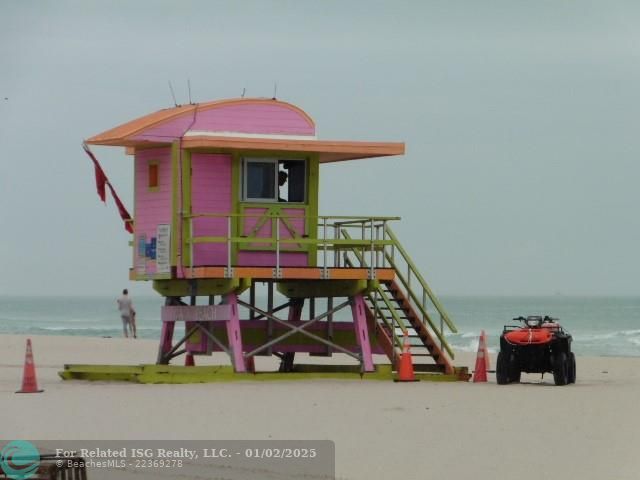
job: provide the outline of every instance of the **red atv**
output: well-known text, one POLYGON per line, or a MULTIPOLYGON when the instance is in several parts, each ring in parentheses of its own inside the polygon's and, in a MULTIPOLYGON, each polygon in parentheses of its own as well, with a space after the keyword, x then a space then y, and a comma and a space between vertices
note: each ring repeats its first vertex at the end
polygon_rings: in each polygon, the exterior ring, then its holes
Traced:
POLYGON ((516 326, 505 326, 500 339, 500 351, 497 358, 496 373, 497 384, 502 385, 520 381, 521 372, 532 373, 553 373, 555 385, 563 385, 575 383, 576 377, 576 368, 575 355, 571 350, 572 336, 561 327, 557 320, 548 316, 528 316, 527 318, 519 317, 512 319, 524 323, 524 327, 516 326))

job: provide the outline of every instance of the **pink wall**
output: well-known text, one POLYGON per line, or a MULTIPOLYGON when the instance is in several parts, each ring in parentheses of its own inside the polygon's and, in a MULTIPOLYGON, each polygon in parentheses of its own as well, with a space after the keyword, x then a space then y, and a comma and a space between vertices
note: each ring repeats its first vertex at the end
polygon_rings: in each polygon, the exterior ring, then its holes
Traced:
MULTIPOLYGON (((232 208, 231 188, 232 184, 231 155, 194 153, 191 158, 192 170, 192 214, 202 213, 217 214, 231 212, 232 208)), ((227 244, 218 244, 208 243, 194 245, 194 265, 202 266, 227 265, 227 244)), ((227 236, 227 218, 201 218, 193 220, 194 236, 227 236)))
POLYGON ((314 127, 298 112, 277 104, 270 105, 266 104, 248 104, 244 105, 232 105, 208 110, 197 114, 195 123, 189 130, 198 131, 224 131, 248 133, 269 134, 314 135, 314 127))
POLYGON ((146 242, 150 243, 152 238, 156 237, 158 224, 171 224, 171 199, 172 195, 171 166, 171 148, 159 148, 139 151, 135 154, 135 194, 134 219, 135 224, 134 257, 134 269, 140 273, 143 264, 146 274, 152 274, 156 272, 156 262, 152 259, 139 256, 139 242, 142 235, 146 235, 146 242), (157 191, 150 191, 148 187, 149 162, 157 162, 159 167, 159 186, 157 191))
POLYGON ((264 134, 315 135, 315 129, 302 114, 296 111, 279 104, 250 104, 229 105, 197 112, 195 118, 192 112, 186 113, 182 116, 155 127, 150 128, 133 137, 141 140, 169 142, 183 135, 188 129, 194 131, 247 133, 264 134))

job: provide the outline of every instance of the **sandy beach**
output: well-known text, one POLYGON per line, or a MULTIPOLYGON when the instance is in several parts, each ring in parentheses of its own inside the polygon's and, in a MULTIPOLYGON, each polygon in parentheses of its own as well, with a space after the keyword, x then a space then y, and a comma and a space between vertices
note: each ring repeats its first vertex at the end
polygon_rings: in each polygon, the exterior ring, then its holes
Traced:
MULTIPOLYGON (((228 384, 160 385, 74 381, 64 382, 56 375, 64 363, 149 363, 155 356, 155 341, 69 337, 32 337, 39 384, 46 391, 42 394, 16 395, 21 379, 26 337, 18 335, 1 335, 2 367, 0 371, 0 394, 2 409, 2 437, 6 440, 22 438, 33 439, 137 440, 202 439, 330 439, 336 443, 336 479, 422 478, 539 479, 573 478, 588 479, 636 479, 639 463, 636 454, 640 415, 636 404, 640 391, 640 358, 578 358, 578 384, 566 387, 554 387, 551 377, 541 380, 539 375, 523 375, 523 384, 498 387, 491 373, 488 384, 423 382, 408 384, 374 381, 317 380, 296 382, 240 382, 228 384)), ((474 356, 461 355, 457 363, 471 365, 474 356)), ((213 357, 207 363, 222 363, 225 359, 213 357)), ((268 363, 259 363, 259 368, 268 368, 268 363)))

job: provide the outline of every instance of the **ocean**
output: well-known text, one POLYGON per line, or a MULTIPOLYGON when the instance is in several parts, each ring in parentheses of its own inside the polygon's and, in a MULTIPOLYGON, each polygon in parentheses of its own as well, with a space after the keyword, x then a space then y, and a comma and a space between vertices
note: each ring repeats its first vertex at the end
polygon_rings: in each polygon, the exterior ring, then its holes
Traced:
MULTIPOLYGON (((441 301, 458 328, 459 333, 447 335, 449 342, 456 349, 464 351, 476 351, 479 333, 483 329, 487 332, 490 350, 495 352, 498 347, 498 339, 504 324, 516 324, 511 319, 521 315, 549 315, 559 318, 561 325, 572 334, 574 339, 573 348, 577 355, 602 356, 640 356, 640 297, 570 297, 560 296, 538 297, 494 297, 440 296, 441 301)), ((0 296, 0 334, 74 335, 78 336, 117 337, 122 335, 121 322, 116 307, 115 297, 32 297, 0 296)), ((163 304, 162 297, 145 296, 133 298, 137 314, 138 334, 140 338, 158 339, 160 331, 160 309, 163 304)), ((344 318, 348 311, 342 311, 336 319, 344 318)), ((322 310, 321 303, 316 310, 319 314, 322 310)))

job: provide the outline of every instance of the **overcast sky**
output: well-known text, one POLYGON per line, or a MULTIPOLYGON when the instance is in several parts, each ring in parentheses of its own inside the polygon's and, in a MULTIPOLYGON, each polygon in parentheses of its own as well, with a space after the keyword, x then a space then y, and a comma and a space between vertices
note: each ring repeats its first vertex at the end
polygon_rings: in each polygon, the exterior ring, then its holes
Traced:
MULTIPOLYGON (((326 165, 321 168, 320 213, 327 215, 397 215, 403 218, 394 228, 436 293, 516 295, 555 294, 638 294, 640 231, 639 215, 640 11, 638 2, 476 2, 328 2, 50 1, 2 0, 0 10, 0 294, 114 294, 127 285, 132 252, 113 203, 103 206, 95 192, 92 166, 80 147, 82 139, 172 104, 167 81, 172 80, 179 102, 187 102, 186 78, 190 78, 194 102, 239 96, 245 87, 248 96, 272 96, 275 81, 280 99, 299 105, 315 119, 321 139, 406 141, 406 156, 326 165)), ((132 161, 121 148, 95 148, 108 176, 132 210, 132 161)), ((149 283, 132 286, 135 294, 153 294, 149 283)))

